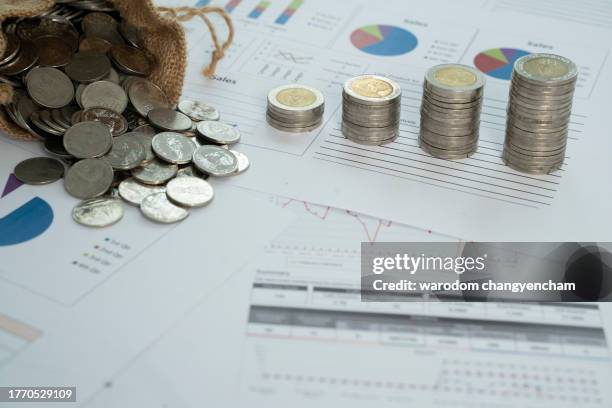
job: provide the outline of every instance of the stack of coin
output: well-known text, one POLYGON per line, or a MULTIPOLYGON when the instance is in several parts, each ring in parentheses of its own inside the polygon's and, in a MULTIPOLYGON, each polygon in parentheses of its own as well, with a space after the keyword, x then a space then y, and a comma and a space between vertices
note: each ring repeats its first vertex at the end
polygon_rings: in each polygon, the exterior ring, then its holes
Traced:
POLYGON ((294 84, 277 87, 269 92, 267 106, 267 120, 270 125, 275 128, 282 131, 298 133, 312 131, 321 125, 324 109, 324 97, 322 93, 314 88, 302 85, 294 84))
POLYGON ((363 75, 349 79, 344 83, 343 92, 342 133, 348 139, 356 143, 368 145, 381 145, 392 142, 399 134, 399 128, 401 105, 401 88, 397 83, 390 79, 384 77, 372 75, 363 75))
POLYGON ((503 158, 507 165, 518 171, 534 174, 547 174, 560 168, 564 161, 567 142, 568 128, 578 74, 576 65, 567 58, 550 54, 530 54, 515 61, 508 108, 506 135, 503 158))
POLYGON ((443 64, 431 68, 425 75, 421 112, 421 121, 419 142, 421 148, 435 157, 443 159, 455 159, 466 158, 476 152, 479 134, 479 126, 483 92, 485 83, 483 75, 472 67, 456 64, 443 64))
POLYGON ((45 15, 6 21, 3 27, 8 40, 7 50, 0 58, 0 80, 15 87, 13 101, 4 107, 9 117, 19 126, 43 142, 49 156, 25 160, 15 167, 15 176, 22 182, 35 185, 48 184, 63 178, 66 193, 82 200, 73 210, 73 219, 82 225, 100 227, 112 225, 123 217, 123 201, 138 206, 146 218, 163 223, 177 222, 187 218, 190 208, 206 205, 213 198, 213 189, 206 180, 211 176, 222 177, 240 174, 249 167, 249 160, 245 155, 228 148, 240 140, 240 133, 236 127, 219 122, 220 114, 214 107, 198 101, 182 100, 175 111, 163 90, 146 78, 155 67, 155 58, 143 47, 142 32, 119 19, 110 2, 97 0, 60 2, 45 15))

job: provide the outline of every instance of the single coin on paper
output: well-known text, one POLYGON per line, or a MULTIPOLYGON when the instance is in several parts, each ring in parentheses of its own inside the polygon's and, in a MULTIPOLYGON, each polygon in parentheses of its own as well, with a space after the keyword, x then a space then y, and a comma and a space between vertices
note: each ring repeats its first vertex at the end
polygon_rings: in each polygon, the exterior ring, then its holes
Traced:
POLYGON ((105 227, 113 225, 122 219, 124 213, 123 209, 123 205, 120 199, 108 197, 101 197, 87 200, 80 203, 73 209, 72 216, 75 221, 82 225, 90 227, 105 227))
POLYGON ((186 207, 201 207, 207 205, 213 198, 214 194, 212 186, 206 181, 197 177, 184 176, 173 179, 167 185, 166 194, 170 200, 179 205, 186 207))
POLYGON ((238 169, 238 158, 228 150, 220 147, 208 145, 198 147, 193 156, 194 165, 201 171, 207 174, 218 177, 225 177, 233 175, 238 169))
POLYGON ((167 197, 166 193, 157 193, 148 196, 143 200, 140 207, 143 214, 146 217, 151 220, 159 223, 168 224, 182 221, 189 215, 189 211, 172 203, 167 197))

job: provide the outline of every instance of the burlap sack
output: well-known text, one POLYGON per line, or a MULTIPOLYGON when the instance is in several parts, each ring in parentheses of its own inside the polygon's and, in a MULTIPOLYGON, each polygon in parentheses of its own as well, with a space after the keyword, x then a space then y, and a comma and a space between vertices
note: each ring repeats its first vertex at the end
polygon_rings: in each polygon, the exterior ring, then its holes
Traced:
MULTIPOLYGON (((158 59, 158 66, 149 79, 162 88, 172 103, 176 103, 181 95, 187 60, 187 49, 184 31, 175 17, 163 17, 150 0, 112 0, 123 19, 127 20, 131 24, 144 30, 145 36, 145 47, 158 59)), ((54 0, 1 0, 0 5, 0 23, 8 17, 24 17, 37 15, 53 6, 54 0)), ((14 138, 27 139, 32 139, 31 135, 13 123, 4 110, 0 108, 0 130, 14 138)), ((0 83, 0 105, 10 102, 14 91, 9 85, 0 83)), ((0 56, 5 51, 5 39, 0 29, 0 56)))

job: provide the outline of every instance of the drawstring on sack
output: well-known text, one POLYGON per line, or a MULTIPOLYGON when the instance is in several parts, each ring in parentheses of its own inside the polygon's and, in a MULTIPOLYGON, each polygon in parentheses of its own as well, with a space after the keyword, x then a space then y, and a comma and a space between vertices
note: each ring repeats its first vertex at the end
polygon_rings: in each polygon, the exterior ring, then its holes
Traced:
POLYGON ((210 63, 204 68, 202 72, 204 76, 211 78, 215 72, 218 62, 225 56, 225 52, 232 43, 234 36, 234 27, 231 19, 227 12, 222 7, 207 6, 198 8, 190 7, 158 7, 157 10, 162 13, 168 14, 180 22, 188 21, 196 16, 202 19, 209 29, 214 46, 214 49, 210 63), (219 41, 216 30, 214 26, 206 14, 216 14, 222 17, 228 28, 229 32, 227 39, 221 44, 219 41))

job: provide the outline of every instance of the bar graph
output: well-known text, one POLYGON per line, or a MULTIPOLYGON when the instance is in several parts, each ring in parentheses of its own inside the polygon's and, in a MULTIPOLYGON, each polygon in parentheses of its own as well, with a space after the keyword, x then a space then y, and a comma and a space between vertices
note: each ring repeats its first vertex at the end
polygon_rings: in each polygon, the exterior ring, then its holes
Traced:
POLYGON ((270 1, 262 0, 261 2, 257 4, 253 10, 249 13, 248 17, 252 19, 256 19, 260 17, 268 8, 271 4, 271 2, 270 1))
POLYGON ((242 1, 243 0, 231 0, 226 4, 225 9, 228 13, 230 13, 238 6, 239 6, 242 1))
POLYGON ((287 23, 291 18, 299 9, 303 4, 305 0, 293 0, 289 5, 279 16, 275 21, 276 24, 283 25, 287 23))

